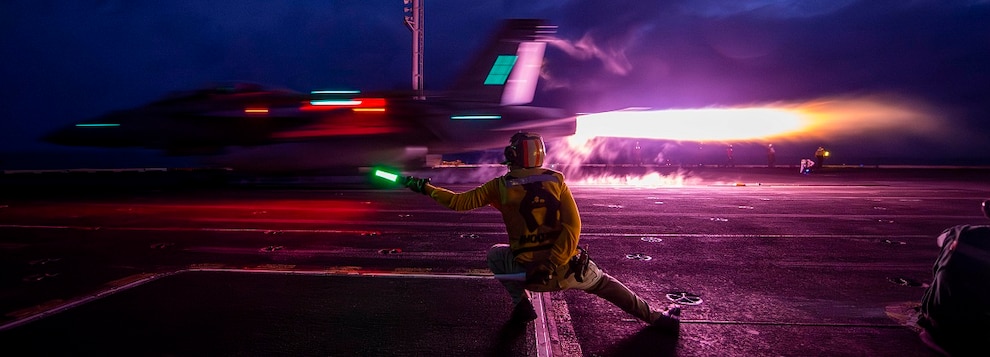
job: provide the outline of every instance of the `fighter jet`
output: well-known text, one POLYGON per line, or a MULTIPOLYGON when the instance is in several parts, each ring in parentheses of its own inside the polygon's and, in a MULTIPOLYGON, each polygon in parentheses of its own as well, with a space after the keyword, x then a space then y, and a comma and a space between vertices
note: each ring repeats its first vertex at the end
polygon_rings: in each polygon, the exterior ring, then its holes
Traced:
POLYGON ((548 37, 556 30, 542 20, 519 19, 506 21, 490 42, 473 60, 449 90, 439 93, 334 91, 313 91, 309 93, 269 88, 253 83, 226 83, 203 89, 174 94, 155 102, 135 108, 114 112, 59 129, 46 136, 43 140, 62 145, 102 147, 141 147, 161 150, 170 155, 198 155, 207 163, 246 172, 308 171, 388 165, 394 167, 421 167, 443 155, 502 148, 513 133, 520 131, 538 132, 549 139, 574 135, 576 128, 576 115, 558 108, 528 106, 534 98, 548 37))

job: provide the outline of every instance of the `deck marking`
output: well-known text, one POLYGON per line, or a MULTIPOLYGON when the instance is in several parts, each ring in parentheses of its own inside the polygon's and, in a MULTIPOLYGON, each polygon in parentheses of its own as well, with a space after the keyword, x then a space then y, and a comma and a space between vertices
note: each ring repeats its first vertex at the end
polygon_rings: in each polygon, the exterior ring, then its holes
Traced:
POLYGON ((546 314, 546 307, 550 302, 550 293, 533 293, 534 299, 531 299, 538 317, 534 321, 534 330, 536 342, 536 355, 539 357, 548 357, 552 356, 548 324, 548 320, 546 314))

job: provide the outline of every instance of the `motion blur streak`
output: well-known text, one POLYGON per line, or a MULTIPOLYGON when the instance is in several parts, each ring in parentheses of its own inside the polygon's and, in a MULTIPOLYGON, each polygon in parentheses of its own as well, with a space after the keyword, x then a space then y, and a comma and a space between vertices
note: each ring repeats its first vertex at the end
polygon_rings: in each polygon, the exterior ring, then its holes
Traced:
POLYGON ((801 103, 781 103, 748 108, 721 108, 615 111, 579 116, 576 134, 571 139, 572 144, 598 137, 615 137, 685 141, 745 142, 750 141, 819 139, 875 133, 888 133, 892 131, 922 133, 930 133, 938 127, 934 125, 934 116, 920 105, 894 98, 868 97, 859 99, 826 99, 801 103))

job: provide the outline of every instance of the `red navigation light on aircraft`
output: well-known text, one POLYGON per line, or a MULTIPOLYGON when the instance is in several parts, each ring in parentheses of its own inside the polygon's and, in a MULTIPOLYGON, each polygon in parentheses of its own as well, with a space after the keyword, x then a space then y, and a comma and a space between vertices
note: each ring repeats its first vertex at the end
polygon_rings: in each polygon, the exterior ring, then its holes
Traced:
POLYGON ((384 112, 386 105, 386 98, 355 98, 360 102, 357 107, 351 109, 356 112, 384 112))

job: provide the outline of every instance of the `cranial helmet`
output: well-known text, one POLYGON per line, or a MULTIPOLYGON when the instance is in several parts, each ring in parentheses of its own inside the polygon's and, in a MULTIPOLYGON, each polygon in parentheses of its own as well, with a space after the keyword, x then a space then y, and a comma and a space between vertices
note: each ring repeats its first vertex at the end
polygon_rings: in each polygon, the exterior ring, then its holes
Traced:
POLYGON ((524 133, 520 132, 515 134, 511 137, 509 146, 505 147, 504 153, 506 161, 502 163, 523 168, 531 168, 540 167, 543 165, 546 154, 545 146, 542 138, 539 134, 533 133, 524 133))

